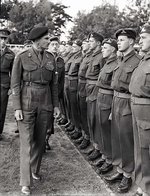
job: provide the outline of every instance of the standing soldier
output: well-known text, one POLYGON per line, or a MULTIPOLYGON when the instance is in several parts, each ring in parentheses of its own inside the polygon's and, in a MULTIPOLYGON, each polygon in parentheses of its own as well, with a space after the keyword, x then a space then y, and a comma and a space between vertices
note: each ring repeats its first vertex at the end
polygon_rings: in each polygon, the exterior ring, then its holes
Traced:
POLYGON ((129 89, 132 95, 131 100, 132 105, 131 105, 133 120, 134 143, 135 147, 134 146, 135 152, 135 180, 136 184, 142 189, 142 192, 139 188, 137 192, 134 196, 146 196, 150 195, 150 24, 145 24, 141 31, 139 44, 140 44, 142 52, 146 53, 144 57, 137 68, 134 72, 132 76, 130 84, 129 89))
MULTIPOLYGON (((64 98, 64 76, 65 72, 64 61, 60 55, 59 57, 59 38, 55 36, 50 38, 50 42, 48 50, 50 52, 54 55, 56 64, 56 71, 58 79, 57 78, 58 82, 58 93, 59 103, 61 112, 65 117, 65 113, 64 98)), ((52 123, 50 128, 49 128, 47 132, 46 143, 46 150, 51 150, 51 148, 49 144, 49 139, 52 133, 53 135, 54 131, 54 124, 52 123)), ((54 121, 54 118, 53 119, 54 121)))
POLYGON ((69 86, 69 94, 70 100, 71 112, 72 122, 75 127, 74 131, 71 134, 71 138, 73 139, 77 139, 81 137, 82 136, 81 127, 80 114, 79 110, 78 93, 77 95, 78 87, 78 73, 79 69, 82 59, 82 50, 81 52, 82 46, 82 42, 78 39, 73 42, 73 53, 75 53, 73 60, 71 63, 68 74, 69 86))
MULTIPOLYGON (((81 118, 81 124, 83 132, 83 142, 81 139, 81 143, 79 147, 81 149, 85 149, 90 143, 90 136, 87 119, 87 115, 84 114, 87 114, 87 110, 86 93, 86 88, 85 90, 86 84, 86 79, 85 77, 88 66, 89 65, 92 53, 92 49, 91 51, 88 39, 85 39, 82 43, 82 51, 83 59, 80 66, 78 76, 78 92, 80 108, 81 118)), ((79 142, 80 144, 80 141, 79 142)))
POLYGON ((48 27, 35 27, 30 31, 29 36, 29 40, 33 40, 33 44, 31 48, 19 53, 15 60, 12 72, 11 85, 12 89, 13 101, 15 112, 15 117, 18 122, 20 137, 20 184, 22 187, 21 192, 27 195, 30 195, 31 177, 36 180, 40 180, 39 172, 43 153, 44 151, 46 134, 47 130, 52 122, 50 119, 52 119, 53 113, 56 118, 59 114, 58 103, 58 90, 55 69, 55 59, 53 55, 45 50, 48 48, 49 42, 48 27))
POLYGON ((104 174, 112 170, 113 169, 112 162, 112 158, 111 137, 111 122, 109 118, 111 111, 112 102, 113 96, 113 91, 111 87, 111 84, 113 72, 114 69, 117 65, 117 57, 116 53, 118 48, 116 40, 109 38, 111 39, 106 39, 103 41, 103 45, 102 50, 103 58, 105 58, 106 62, 104 66, 101 70, 98 79, 96 86, 98 89, 99 87, 97 98, 97 107, 99 119, 99 130, 97 130, 101 132, 101 138, 99 138, 100 143, 102 140, 103 148, 103 155, 101 159, 97 162, 97 166, 100 168, 96 171, 100 174, 104 174))
POLYGON ((128 192, 132 184, 131 176, 134 169, 134 147, 133 134, 132 123, 131 106, 130 101, 131 103, 131 96, 129 92, 129 85, 132 73, 139 63, 140 59, 139 55, 135 54, 134 45, 136 37, 136 33, 133 29, 128 28, 124 29, 121 29, 116 32, 116 36, 118 45, 118 50, 124 54, 118 63, 118 66, 115 68, 112 83, 112 87, 114 90, 114 95, 112 107, 112 132, 111 136, 112 146, 112 154, 113 164, 117 166, 117 173, 111 176, 105 178, 106 182, 113 183, 119 181, 120 183, 117 189, 117 192, 128 192))
POLYGON ((96 85, 98 77, 100 71, 103 66, 103 59, 101 49, 101 45, 103 40, 103 36, 95 32, 89 35, 89 41, 91 50, 93 50, 93 52, 91 56, 91 60, 86 73, 86 93, 87 99, 86 97, 87 105, 87 115, 88 123, 90 134, 91 141, 94 147, 93 151, 90 153, 88 158, 91 162, 92 161, 100 157, 101 155, 97 139, 98 137, 95 133, 96 128, 100 129, 96 123, 98 122, 97 119, 98 118, 96 112, 96 103, 97 95, 95 96, 93 96, 93 91, 96 85))
POLYGON ((3 139, 2 134, 4 126, 5 119, 7 107, 8 101, 8 94, 10 87, 10 76, 12 68, 14 58, 14 54, 6 45, 7 40, 10 33, 9 30, 5 29, 0 29, 0 90, 1 94, 0 99, 0 109, 1 107, 0 116, 0 140, 2 140, 3 139))

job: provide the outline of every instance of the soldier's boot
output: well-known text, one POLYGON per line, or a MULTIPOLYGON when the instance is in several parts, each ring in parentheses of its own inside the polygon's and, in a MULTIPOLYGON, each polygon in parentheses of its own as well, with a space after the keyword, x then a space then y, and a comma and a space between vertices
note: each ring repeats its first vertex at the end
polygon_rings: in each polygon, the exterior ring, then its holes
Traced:
POLYGON ((79 146, 80 149, 84 149, 88 147, 90 144, 90 140, 89 139, 85 139, 85 137, 79 146))

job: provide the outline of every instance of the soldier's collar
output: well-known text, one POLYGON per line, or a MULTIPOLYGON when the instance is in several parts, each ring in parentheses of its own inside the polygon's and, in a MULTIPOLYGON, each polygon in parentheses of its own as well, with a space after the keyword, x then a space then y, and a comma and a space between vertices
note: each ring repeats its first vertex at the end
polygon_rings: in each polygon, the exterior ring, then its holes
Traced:
POLYGON ((135 55, 135 50, 134 49, 132 50, 124 56, 123 55, 123 60, 124 62, 128 60, 128 59, 134 55, 135 55))

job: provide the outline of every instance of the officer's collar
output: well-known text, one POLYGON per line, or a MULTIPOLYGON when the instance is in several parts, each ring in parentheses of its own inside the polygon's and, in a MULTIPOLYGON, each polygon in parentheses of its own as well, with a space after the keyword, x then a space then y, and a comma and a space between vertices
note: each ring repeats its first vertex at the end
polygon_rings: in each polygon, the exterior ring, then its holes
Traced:
POLYGON ((122 59, 124 62, 128 60, 128 59, 134 55, 135 55, 135 50, 134 49, 132 50, 124 56, 123 55, 122 59))

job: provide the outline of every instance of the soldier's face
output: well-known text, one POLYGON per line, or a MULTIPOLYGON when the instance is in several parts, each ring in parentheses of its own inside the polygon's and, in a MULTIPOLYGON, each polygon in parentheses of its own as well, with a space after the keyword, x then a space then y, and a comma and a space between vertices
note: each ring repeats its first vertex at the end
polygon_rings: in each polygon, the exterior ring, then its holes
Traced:
POLYGON ((112 54, 114 52, 115 48, 110 45, 106 43, 104 43, 104 45, 102 47, 102 52, 103 58, 109 58, 112 54))
POLYGON ((38 40, 38 46, 42 49, 47 49, 50 41, 50 39, 49 35, 46 35, 42 37, 38 40))
POLYGON ((121 36, 123 35, 119 36, 118 37, 117 43, 118 45, 118 51, 123 52, 125 52, 130 46, 130 39, 126 36, 121 36))
POLYGON ((49 47, 49 51, 53 53, 58 53, 59 51, 59 45, 58 41, 52 41, 51 43, 50 41, 49 47))
POLYGON ((150 34, 146 33, 142 33, 140 36, 140 40, 139 43, 142 51, 145 52, 150 51, 150 34))
POLYGON ((90 49, 95 49, 97 46, 97 41, 92 37, 89 38, 90 49))
POLYGON ((72 46, 67 44, 66 43, 65 50, 66 54, 72 51, 72 46))
POLYGON ((8 39, 1 37, 0 38, 0 49, 4 48, 6 43, 6 40, 8 39))
POLYGON ((85 51, 89 50, 90 46, 89 42, 83 41, 82 45, 83 51, 85 51))
POLYGON ((73 52, 77 52, 82 49, 81 48, 81 47, 74 43, 72 47, 73 48, 73 52))

